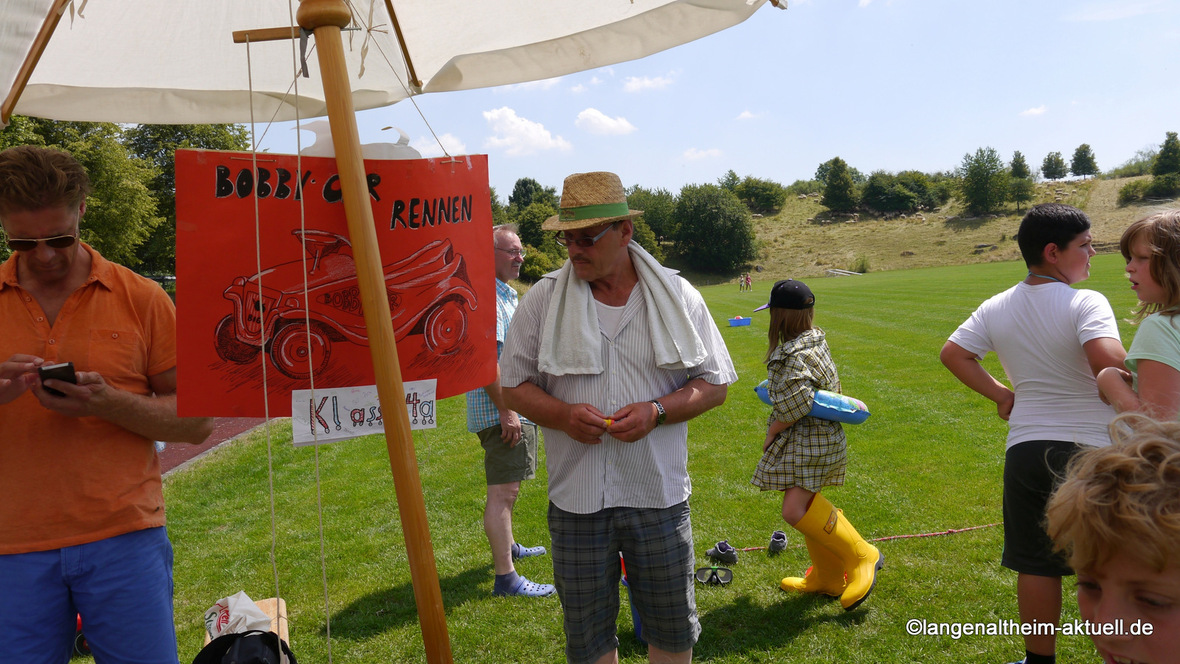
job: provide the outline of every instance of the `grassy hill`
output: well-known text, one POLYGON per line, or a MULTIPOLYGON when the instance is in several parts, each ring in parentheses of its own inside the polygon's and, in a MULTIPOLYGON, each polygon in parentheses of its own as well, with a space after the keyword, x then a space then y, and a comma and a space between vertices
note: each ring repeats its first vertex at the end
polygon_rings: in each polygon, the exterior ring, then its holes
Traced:
MULTIPOLYGON (((754 219, 760 250, 754 273, 755 281, 773 281, 781 278, 826 276, 829 269, 850 270, 863 263, 871 272, 1013 260, 1021 258, 1014 236, 1025 211, 1009 207, 998 214, 973 218, 963 214, 961 202, 954 200, 938 210, 904 218, 876 219, 862 215, 855 221, 844 221, 849 215, 832 216, 815 196, 801 200, 792 197, 777 215, 754 219), (839 219, 826 224, 813 221, 825 217, 839 219)), ((1054 201, 1060 193, 1061 202, 1081 208, 1091 217, 1096 248, 1102 253, 1117 252, 1117 241, 1128 224, 1159 206, 1117 206, 1117 191, 1131 179, 1039 183, 1032 204, 1054 201)), ((736 276, 702 275, 685 269, 686 276, 699 285, 736 282, 736 276)))

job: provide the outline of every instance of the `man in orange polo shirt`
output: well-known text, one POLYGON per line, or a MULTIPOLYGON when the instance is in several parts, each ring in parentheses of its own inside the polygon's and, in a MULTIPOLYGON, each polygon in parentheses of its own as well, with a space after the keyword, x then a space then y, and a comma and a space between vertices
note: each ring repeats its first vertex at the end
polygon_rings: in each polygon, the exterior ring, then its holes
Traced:
POLYGON ((175 309, 169 297, 153 282, 108 261, 78 238, 90 185, 85 169, 67 152, 23 145, 0 152, 0 225, 13 255, 0 266, 0 375, 0 577, 0 649, 6 662, 63 662, 68 658, 78 613, 97 661, 177 663, 178 659, 172 604, 172 549, 166 533, 160 466, 152 441, 200 443, 212 432, 212 419, 177 417, 175 309), (39 378, 38 367, 72 361, 76 383, 39 378))

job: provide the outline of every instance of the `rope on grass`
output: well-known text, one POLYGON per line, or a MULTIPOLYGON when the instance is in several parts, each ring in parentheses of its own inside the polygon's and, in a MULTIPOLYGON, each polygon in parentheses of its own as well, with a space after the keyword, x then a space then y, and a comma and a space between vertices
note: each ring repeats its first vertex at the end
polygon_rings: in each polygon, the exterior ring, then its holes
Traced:
POLYGON ((958 529, 949 529, 945 531, 932 532, 928 533, 895 535, 875 538, 866 541, 873 542, 912 538, 929 537, 955 534, 982 529, 994 527, 1002 525, 1002 522, 969 527, 958 529))
MULTIPOLYGON (((999 526, 1002 522, 995 523, 948 530, 924 533, 894 535, 868 539, 865 541, 872 542, 879 542, 892 540, 950 535, 999 526)), ((736 548, 737 551, 753 551, 766 550, 768 546, 755 546, 751 547, 736 548)), ((796 544, 795 547, 803 546, 800 544, 796 544)))

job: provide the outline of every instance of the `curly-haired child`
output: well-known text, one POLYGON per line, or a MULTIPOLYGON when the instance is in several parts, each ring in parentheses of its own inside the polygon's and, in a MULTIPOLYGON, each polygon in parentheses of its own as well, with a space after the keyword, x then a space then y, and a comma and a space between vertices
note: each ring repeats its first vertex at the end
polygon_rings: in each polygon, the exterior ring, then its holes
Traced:
POLYGON ((1048 531, 1058 549, 1066 553, 1077 574, 1077 600, 1082 618, 1097 625, 1090 637, 1105 662, 1180 662, 1180 490, 1180 423, 1156 421, 1132 412, 1115 419, 1110 426, 1112 445, 1083 452, 1072 461, 1065 480, 1054 493, 1047 507, 1048 531))

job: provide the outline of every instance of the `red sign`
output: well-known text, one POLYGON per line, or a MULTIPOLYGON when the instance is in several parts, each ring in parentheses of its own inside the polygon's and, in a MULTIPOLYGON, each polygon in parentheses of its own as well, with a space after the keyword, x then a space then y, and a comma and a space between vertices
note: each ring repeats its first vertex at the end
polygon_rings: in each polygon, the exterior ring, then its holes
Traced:
MULTIPOLYGON (((289 416, 292 390, 372 385, 375 381, 335 159, 259 154, 256 165, 250 153, 178 150, 176 154, 178 355, 179 413, 184 416, 264 416, 264 380, 271 416, 289 416)), ((486 155, 441 159, 365 161, 367 179, 402 374, 405 381, 435 378, 440 399, 484 386, 495 379, 496 300, 491 215, 486 155)))

